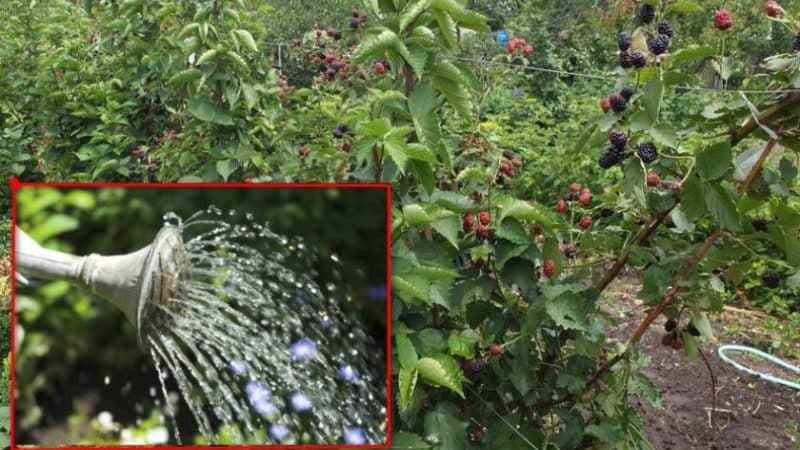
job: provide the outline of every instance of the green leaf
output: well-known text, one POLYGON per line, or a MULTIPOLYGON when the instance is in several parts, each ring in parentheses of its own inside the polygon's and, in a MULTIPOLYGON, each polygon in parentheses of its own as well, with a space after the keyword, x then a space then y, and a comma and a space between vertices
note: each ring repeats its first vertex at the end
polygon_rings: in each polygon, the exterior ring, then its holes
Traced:
POLYGON ((479 32, 490 32, 491 30, 488 24, 488 19, 484 16, 476 12, 470 10, 455 0, 431 0, 431 7, 447 12, 461 27, 472 29, 479 32))
POLYGON ((720 178, 733 168, 733 156, 731 150, 730 141, 726 140, 717 143, 701 151, 696 158, 696 162, 699 174, 705 179, 711 181, 720 178))
POLYGON ((432 16, 437 23, 440 31, 446 42, 449 49, 455 49, 458 45, 458 32, 457 25, 451 16, 441 11, 432 11, 432 16))
POLYGON ((399 29, 402 34, 430 5, 431 0, 419 0, 414 2, 409 2, 400 14, 399 19, 399 29))
POLYGON ((48 240, 50 238, 66 232, 74 230, 78 228, 80 224, 76 218, 63 214, 49 214, 45 220, 34 228, 30 230, 29 235, 36 241, 40 242, 48 240))
POLYGON ((658 143, 664 146, 669 147, 675 147, 677 136, 675 131, 671 126, 660 124, 656 127, 650 128, 649 131, 650 136, 658 143))
POLYGON ((224 181, 228 181, 229 176, 237 170, 238 164, 236 160, 232 159, 226 159, 217 161, 215 166, 218 173, 223 179, 224 181))
POLYGON ((214 123, 222 125, 234 125, 232 114, 228 110, 218 107, 207 100, 202 98, 195 98, 188 101, 188 110, 190 114, 201 121, 214 123))
POLYGON ((200 56, 197 60, 195 64, 199 66, 209 61, 216 56, 220 52, 216 49, 210 49, 201 54, 200 56))
POLYGON ((675 66, 698 61, 716 55, 716 48, 709 46, 691 45, 675 52, 669 59, 671 66, 675 66))
POLYGON ((467 423, 459 419, 461 415, 459 409, 449 402, 439 402, 434 409, 428 412, 425 416, 424 425, 425 435, 428 442, 433 442, 438 443, 437 450, 464 450, 470 448, 467 436, 467 423))
POLYGON ((394 339, 395 347, 401 367, 407 369, 412 369, 415 367, 418 360, 418 355, 411 341, 405 333, 395 334, 394 339))
POLYGON ((403 431, 395 434, 392 437, 392 450, 423 450, 430 449, 430 445, 425 442, 421 437, 415 434, 403 431))
POLYGON ((553 223, 549 216, 544 213, 540 207, 532 205, 528 202, 521 200, 513 199, 510 201, 503 201, 498 220, 500 222, 507 218, 514 218, 523 221, 532 221, 541 225, 546 229, 552 227, 553 223))
POLYGON ((173 76, 168 80, 167 84, 176 84, 189 82, 199 78, 202 76, 202 72, 198 69, 193 67, 182 71, 173 76))
POLYGON ((463 398, 464 396, 462 388, 461 379, 462 375, 460 369, 453 358, 447 355, 439 354, 432 357, 421 358, 414 367, 418 370, 424 381, 432 385, 446 388, 458 394, 463 398))
POLYGON ((742 227, 740 222, 740 218, 733 200, 728 192, 719 185, 706 184, 703 189, 705 204, 707 209, 715 219, 719 225, 731 231, 741 231, 742 227))
POLYGON ((623 168, 623 185, 626 195, 637 201, 640 206, 645 207, 647 206, 647 198, 645 194, 645 172, 638 158, 630 158, 623 168))
POLYGON ((430 282, 424 278, 411 275, 393 275, 392 280, 392 287, 399 295, 405 303, 414 304, 413 300, 417 299, 421 300, 427 304, 431 304, 432 300, 430 294, 430 282))
POLYGON ((588 435, 593 436, 609 444, 615 445, 623 440, 623 436, 618 428, 607 423, 602 423, 597 425, 593 424, 586 426, 584 433, 588 435))
POLYGON ((255 40, 249 31, 241 29, 237 29, 232 31, 237 39, 241 43, 250 50, 256 54, 258 50, 255 40))
POLYGON ((417 137, 422 144, 431 148, 435 148, 439 144, 440 134, 439 121, 436 112, 439 102, 438 98, 432 84, 429 81, 418 85, 411 94, 408 101, 409 110, 412 116, 412 120, 417 137))
POLYGON ((365 36, 361 41, 352 60, 353 64, 358 64, 371 59, 376 59, 384 54, 386 50, 392 49, 398 44, 400 44, 400 40, 395 32, 385 27, 378 27, 374 29, 380 33, 372 33, 365 36))
POLYGON ((587 330, 589 325, 587 321, 587 312, 584 310, 582 297, 571 291, 566 291, 553 298, 547 296, 546 304, 545 308, 547 313, 557 325, 563 328, 568 329, 587 330))
POLYGON ((432 220, 425 211, 419 204, 411 204, 403 207, 403 215, 406 223, 411 227, 416 227, 422 225, 430 224, 432 220))
POLYGON ((451 334, 448 339, 448 345, 450 353, 455 356, 460 356, 466 358, 473 358, 475 355, 475 344, 479 341, 479 337, 477 333, 471 329, 467 329, 458 334, 451 334))
POLYGON ((642 99, 646 112, 651 121, 655 122, 657 120, 658 116, 663 88, 661 80, 657 77, 651 77, 647 82, 644 88, 642 99))
POLYGON ((406 369, 404 368, 399 370, 398 377, 398 385, 400 409, 403 410, 407 409, 410 404, 411 400, 416 384, 418 376, 418 371, 406 369))
POLYGON ((681 195, 681 207, 682 209, 690 219, 696 220, 702 217, 706 211, 703 193, 703 188, 700 179, 697 177, 692 175, 682 184, 681 195))
POLYGON ((461 226, 460 221, 458 216, 450 216, 432 223, 432 227, 443 236, 458 250, 458 233, 461 226))

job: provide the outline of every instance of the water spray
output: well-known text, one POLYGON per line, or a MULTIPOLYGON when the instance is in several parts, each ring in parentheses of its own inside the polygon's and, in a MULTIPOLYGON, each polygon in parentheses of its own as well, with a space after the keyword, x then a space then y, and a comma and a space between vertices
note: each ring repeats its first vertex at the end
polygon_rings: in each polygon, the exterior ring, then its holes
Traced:
POLYGON ((23 284, 28 284, 28 279, 66 280, 111 302, 118 307, 135 326, 140 337, 147 306, 162 305, 166 307, 175 296, 181 281, 188 277, 187 258, 179 228, 167 224, 157 234, 153 242, 142 249, 127 254, 107 256, 95 254, 79 256, 44 248, 16 226, 16 278, 23 284))

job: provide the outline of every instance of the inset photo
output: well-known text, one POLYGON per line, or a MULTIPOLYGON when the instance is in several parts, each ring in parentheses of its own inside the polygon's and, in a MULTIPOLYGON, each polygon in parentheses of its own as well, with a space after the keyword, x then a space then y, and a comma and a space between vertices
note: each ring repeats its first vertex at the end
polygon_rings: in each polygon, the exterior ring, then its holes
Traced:
POLYGON ((69 445, 261 445, 388 446, 389 301, 389 187, 384 185, 161 185, 23 184, 14 191, 14 307, 12 436, 14 444, 38 447, 69 445))

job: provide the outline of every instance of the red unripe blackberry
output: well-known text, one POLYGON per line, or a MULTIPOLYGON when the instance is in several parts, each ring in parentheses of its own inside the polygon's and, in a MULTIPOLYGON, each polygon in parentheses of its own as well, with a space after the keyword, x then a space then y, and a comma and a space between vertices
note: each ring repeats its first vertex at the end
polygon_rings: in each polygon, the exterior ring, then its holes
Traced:
POLYGON ((375 73, 379 75, 383 75, 386 71, 386 69, 383 63, 379 61, 374 64, 374 69, 375 73))
POLYGON ((730 12, 726 9, 721 9, 716 11, 714 18, 716 28, 721 31, 724 31, 730 28, 732 24, 732 17, 730 12))
POLYGON ((579 183, 575 182, 574 182, 569 185, 570 192, 575 194, 579 193, 581 189, 581 185, 579 183))
POLYGON ((311 60, 313 64, 319 64, 323 61, 322 60, 320 57, 316 56, 313 56, 311 60))
POLYGON ((472 231, 474 227, 475 223, 475 216, 472 212, 468 212, 463 216, 462 223, 463 228, 464 232, 468 233, 472 231))
POLYGON ((658 153, 657 149, 654 144, 650 142, 646 142, 641 144, 636 147, 636 152, 640 159, 646 164, 648 164, 654 161, 658 158, 658 153))
POLYGON ((567 202, 563 199, 559 199, 556 205, 556 210, 557 212, 562 214, 566 212, 568 208, 567 202))
POLYGON ((502 354, 503 350, 502 346, 498 344, 494 344, 489 347, 490 354, 491 354, 496 356, 502 354))
POLYGON ((591 194, 591 190, 588 186, 584 186, 581 190, 581 194, 591 194))
POLYGON ((490 216, 489 212, 485 211, 483 211, 479 213, 479 221, 481 225, 488 226, 490 222, 490 216))
POLYGON ((658 34, 668 36, 666 37, 672 38, 674 35, 674 31, 671 26, 669 22, 665 20, 663 20, 658 23, 657 30, 658 30, 658 34))
POLYGON ((584 192, 580 194, 579 199, 580 204, 584 206, 588 206, 591 200, 591 194, 587 192, 584 192))
POLYGON ((523 55, 526 57, 528 57, 533 54, 534 50, 533 46, 529 45, 527 45, 523 47, 523 55))
POLYGON ((350 152, 352 149, 352 143, 349 141, 344 141, 341 146, 341 150, 346 153, 350 153, 350 152))
POLYGON ((677 322, 676 320, 671 318, 672 319, 669 319, 665 322, 664 327, 667 332, 671 332, 675 330, 677 327, 677 322))
POLYGON ((631 46, 632 40, 631 36, 628 32, 622 31, 618 33, 617 40, 619 50, 623 52, 627 51, 631 46))
POLYGON ((780 282, 780 278, 778 274, 774 272, 766 272, 762 277, 762 281, 764 285, 770 288, 777 288, 780 282))
POLYGON ((660 183, 660 179, 659 175, 655 172, 654 171, 650 171, 647 175, 646 180, 647 186, 652 187, 657 187, 660 183))
POLYGON ((488 227, 484 225, 480 224, 476 227, 475 233, 477 238, 484 241, 489 239, 491 237, 491 233, 488 227))
POLYGON ((335 62, 337 58, 336 59, 336 55, 332 54, 327 54, 325 57, 325 59, 326 63, 331 64, 335 62))
POLYGON ((512 165, 515 167, 522 167, 523 163, 521 160, 514 158, 516 159, 511 160, 512 165))
POLYGON ((677 350, 678 350, 682 349, 683 345, 680 339, 676 338, 673 338, 671 345, 672 349, 677 350))
POLYGON ((669 347, 671 346, 674 339, 673 335, 671 333, 667 333, 662 336, 661 342, 662 346, 669 347))
POLYGON ((556 268, 555 262, 551 259, 546 259, 543 264, 542 269, 544 276, 549 278, 553 276, 555 274, 556 268))
POLYGON ((654 55, 660 55, 666 52, 669 44, 669 38, 668 36, 660 34, 653 38, 648 41, 648 47, 654 55))
POLYGON ((615 112, 619 113, 624 111, 627 109, 628 103, 625 99, 618 95, 614 94, 609 97, 610 104, 611 102, 611 107, 615 112))
POLYGON ((635 50, 630 53, 632 60, 634 68, 642 68, 646 66, 647 62, 646 56, 638 50, 635 50))
POLYGON ((655 16, 655 12, 654 8, 650 5, 646 3, 642 3, 639 8, 638 12, 638 16, 639 20, 643 23, 648 24, 652 22, 655 16))
POLYGON ((772 17, 777 17, 782 15, 782 10, 778 2, 774 0, 768 0, 765 4, 764 10, 767 16, 772 17))
POLYGON ((611 110, 611 105, 610 98, 608 97, 604 97, 600 102, 600 106, 603 112, 606 113, 611 110))
POLYGON ((759 218, 751 221, 751 223, 753 227, 756 231, 764 232, 768 232, 768 222, 764 219, 759 218))
POLYGON ((593 223, 593 219, 589 216, 583 216, 580 220, 579 224, 581 228, 585 230, 591 227, 593 223))
POLYGON ((359 11, 357 9, 353 8, 352 10, 351 8, 351 16, 354 18, 358 18, 359 16, 359 11))
POLYGON ((609 133, 609 140, 612 145, 617 148, 625 148, 628 140, 626 135, 621 131, 617 129, 612 129, 609 133))

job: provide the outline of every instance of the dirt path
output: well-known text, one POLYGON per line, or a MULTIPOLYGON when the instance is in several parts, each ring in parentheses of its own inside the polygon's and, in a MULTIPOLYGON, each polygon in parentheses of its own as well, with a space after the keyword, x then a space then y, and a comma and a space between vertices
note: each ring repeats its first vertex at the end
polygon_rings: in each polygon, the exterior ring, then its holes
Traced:
MULTIPOLYGON (((645 372, 662 392, 663 400, 661 408, 655 408, 643 399, 637 406, 645 425, 645 435, 656 450, 691 450, 708 449, 731 450, 778 449, 783 450, 800 449, 800 391, 765 382, 737 370, 723 362, 716 354, 716 346, 723 343, 741 343, 723 334, 720 319, 711 319, 715 333, 720 342, 700 345, 717 377, 716 441, 711 440, 713 435, 710 419, 712 385, 707 368, 701 358, 689 359, 683 353, 661 346, 664 319, 658 319, 653 327, 645 334, 640 345, 643 351, 652 357, 651 365, 645 372)), ((610 333, 617 337, 628 337, 644 316, 643 309, 635 294, 642 287, 635 277, 625 276, 610 286, 600 307, 616 321, 608 326, 610 333)))

